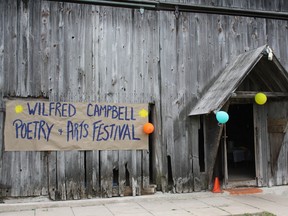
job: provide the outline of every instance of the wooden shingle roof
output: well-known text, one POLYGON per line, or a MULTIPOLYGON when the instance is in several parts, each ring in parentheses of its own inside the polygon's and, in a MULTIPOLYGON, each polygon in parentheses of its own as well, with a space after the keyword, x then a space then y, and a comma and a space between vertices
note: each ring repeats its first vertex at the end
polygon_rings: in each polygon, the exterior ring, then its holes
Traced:
POLYGON ((222 108, 223 106, 235 92, 247 76, 250 77, 244 81, 246 82, 255 83, 255 87, 259 81, 258 89, 252 89, 255 91, 284 92, 288 92, 288 74, 274 55, 269 61, 268 54, 272 55, 272 49, 265 45, 253 50, 242 54, 236 57, 224 70, 205 92, 192 109, 188 116, 206 114, 212 112, 216 112, 222 108))

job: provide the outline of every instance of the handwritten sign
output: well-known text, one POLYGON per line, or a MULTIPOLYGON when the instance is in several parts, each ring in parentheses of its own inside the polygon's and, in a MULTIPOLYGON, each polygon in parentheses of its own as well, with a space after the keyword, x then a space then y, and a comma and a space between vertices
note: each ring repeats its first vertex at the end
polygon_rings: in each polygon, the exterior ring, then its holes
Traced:
POLYGON ((143 131, 143 126, 148 120, 148 104, 121 104, 99 103, 81 103, 36 101, 14 100, 8 100, 6 104, 5 135, 5 151, 42 151, 65 150, 119 150, 148 149, 148 136, 143 131))

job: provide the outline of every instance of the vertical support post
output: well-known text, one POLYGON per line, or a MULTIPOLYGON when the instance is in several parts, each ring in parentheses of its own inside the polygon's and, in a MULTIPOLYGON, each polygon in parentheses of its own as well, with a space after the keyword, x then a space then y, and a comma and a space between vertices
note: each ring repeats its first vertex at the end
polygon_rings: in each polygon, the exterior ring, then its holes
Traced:
POLYGON ((226 128, 226 124, 224 124, 223 133, 224 131, 223 142, 224 147, 223 145, 224 157, 224 178, 223 187, 226 188, 228 183, 228 171, 227 156, 227 141, 226 128))

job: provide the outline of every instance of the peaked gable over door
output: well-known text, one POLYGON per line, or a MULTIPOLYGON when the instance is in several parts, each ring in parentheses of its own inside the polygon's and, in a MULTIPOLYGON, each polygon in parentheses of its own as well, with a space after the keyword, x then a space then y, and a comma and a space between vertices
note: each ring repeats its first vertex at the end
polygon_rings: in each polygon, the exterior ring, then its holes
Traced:
POLYGON ((271 48, 267 45, 265 45, 253 50, 242 54, 236 57, 220 74, 213 83, 212 82, 202 95, 199 100, 192 109, 189 115, 195 115, 206 114, 211 112, 220 110, 224 104, 228 101, 231 96, 235 95, 236 90, 239 90, 243 82, 248 85, 247 83, 252 82, 256 88, 248 90, 253 91, 282 92, 288 92, 288 75, 284 68, 273 54, 271 48))

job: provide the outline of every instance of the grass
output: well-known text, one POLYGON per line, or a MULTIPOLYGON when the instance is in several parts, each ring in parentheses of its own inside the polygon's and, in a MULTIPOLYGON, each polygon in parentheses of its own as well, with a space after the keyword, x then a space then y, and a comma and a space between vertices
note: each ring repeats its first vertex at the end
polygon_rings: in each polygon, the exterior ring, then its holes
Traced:
POLYGON ((251 213, 246 213, 242 215, 243 214, 239 215, 234 215, 237 216, 277 216, 273 214, 268 212, 260 212, 262 213, 257 213, 249 214, 251 213))

